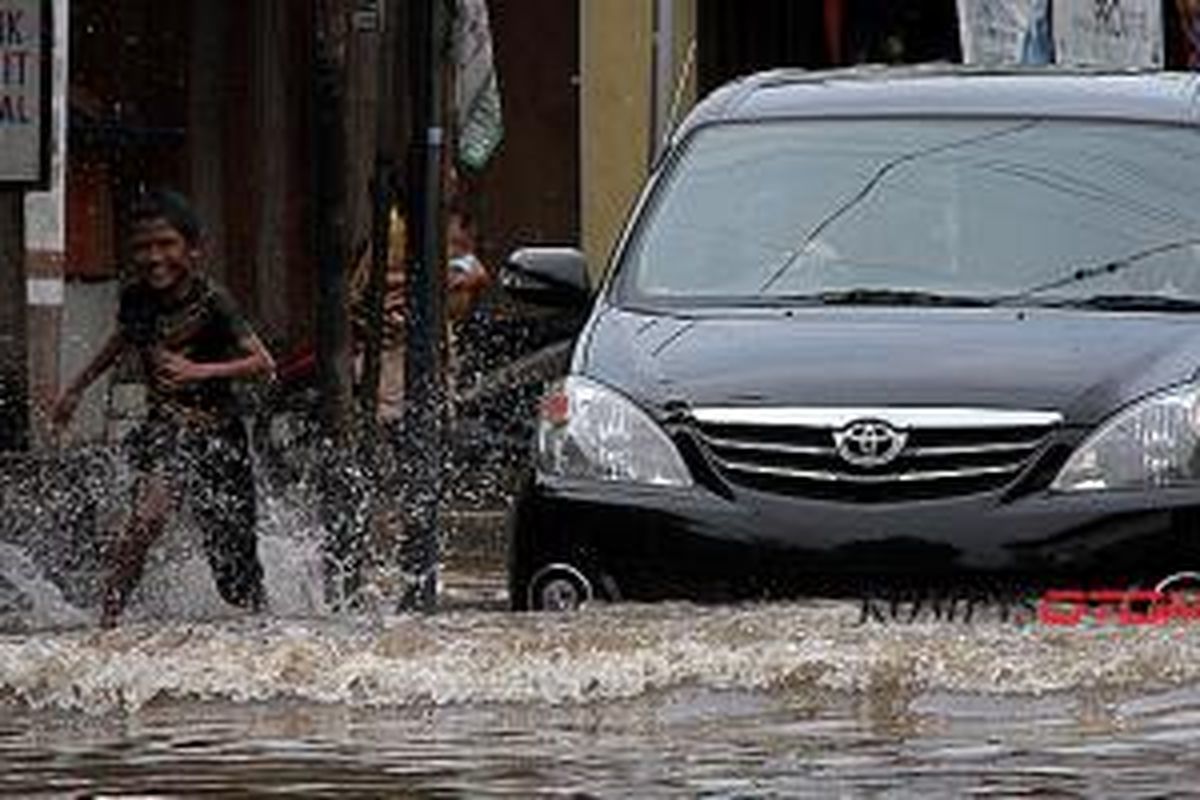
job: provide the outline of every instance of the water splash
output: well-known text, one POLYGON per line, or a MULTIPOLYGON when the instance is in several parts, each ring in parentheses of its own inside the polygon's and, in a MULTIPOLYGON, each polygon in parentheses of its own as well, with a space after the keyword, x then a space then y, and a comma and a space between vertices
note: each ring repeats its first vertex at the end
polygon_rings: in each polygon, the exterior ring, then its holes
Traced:
POLYGON ((59 587, 45 578, 40 568, 27 553, 13 545, 0 542, 0 631, 13 632, 76 627, 88 623, 89 616, 65 600, 59 587))
MULTIPOLYGON (((0 522, 0 631, 24 631, 94 624, 106 564, 103 552, 126 518, 133 477, 117 452, 97 448, 67 456, 28 457, 16 468, 6 469, 0 477, 5 512, 0 522)), ((324 534, 311 509, 313 505, 303 486, 259 492, 259 554, 264 567, 269 608, 287 616, 326 613, 322 592, 320 543, 324 534)), ((217 594, 197 529, 185 507, 172 517, 163 536, 151 547, 144 576, 132 596, 125 617, 131 621, 212 619, 228 617, 234 612, 217 594)))

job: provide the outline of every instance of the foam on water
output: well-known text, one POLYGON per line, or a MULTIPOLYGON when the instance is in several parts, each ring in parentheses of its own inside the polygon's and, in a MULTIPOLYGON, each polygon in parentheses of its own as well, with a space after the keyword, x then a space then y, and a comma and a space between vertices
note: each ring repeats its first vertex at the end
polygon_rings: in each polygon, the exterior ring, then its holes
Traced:
POLYGON ((1200 636, 1190 628, 1054 630, 992 624, 968 627, 931 623, 909 626, 857 625, 857 607, 824 603, 713 608, 684 605, 603 607, 562 616, 469 612, 393 617, 372 622, 332 618, 305 620, 266 619, 200 623, 135 624, 110 632, 76 632, 0 638, 0 693, 30 706, 102 713, 116 709, 135 709, 153 701, 192 700, 259 702, 287 699, 354 706, 402 706, 507 703, 575 704, 616 700, 679 687, 732 690, 867 692, 902 699, 926 691, 1029 694, 1108 687, 1147 690, 1200 680, 1200 636))

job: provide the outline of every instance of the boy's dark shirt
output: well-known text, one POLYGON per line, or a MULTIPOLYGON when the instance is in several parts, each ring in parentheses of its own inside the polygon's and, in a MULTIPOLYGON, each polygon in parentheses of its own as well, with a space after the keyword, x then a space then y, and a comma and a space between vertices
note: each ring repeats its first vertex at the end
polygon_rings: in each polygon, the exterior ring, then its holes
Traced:
POLYGON ((140 279, 124 286, 119 300, 118 323, 124 339, 137 349, 141 357, 151 413, 165 413, 179 421, 197 424, 220 422, 236 415, 236 402, 230 379, 216 379, 186 384, 176 389, 169 388, 158 379, 154 368, 153 353, 156 347, 173 352, 199 363, 225 361, 243 354, 239 342, 252 331, 226 290, 204 276, 193 276, 181 299, 166 300, 140 279))

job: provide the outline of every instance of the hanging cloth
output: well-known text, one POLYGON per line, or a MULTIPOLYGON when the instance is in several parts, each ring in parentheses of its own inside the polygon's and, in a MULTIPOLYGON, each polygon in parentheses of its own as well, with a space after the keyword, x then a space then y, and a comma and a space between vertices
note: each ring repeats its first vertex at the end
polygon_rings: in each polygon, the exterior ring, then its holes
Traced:
POLYGON ((1141 68, 1162 69, 1164 62, 1163 6, 1160 0, 1053 0, 1052 8, 1056 59, 1060 64, 1124 68, 1141 68))

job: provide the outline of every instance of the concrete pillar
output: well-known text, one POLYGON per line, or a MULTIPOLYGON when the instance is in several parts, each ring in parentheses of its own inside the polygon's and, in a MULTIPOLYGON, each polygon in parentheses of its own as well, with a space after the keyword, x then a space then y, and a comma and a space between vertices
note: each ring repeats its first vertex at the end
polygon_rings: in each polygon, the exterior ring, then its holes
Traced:
POLYGON ((653 19, 654 5, 643 0, 581 0, 581 175, 583 245, 594 280, 602 275, 626 214, 647 174, 651 114, 651 88, 653 19))
POLYGON ((27 309, 26 314, 29 348, 29 391, 32 443, 36 445, 48 445, 50 440, 49 412, 59 388, 59 356, 64 298, 63 257, 61 252, 27 251, 26 268, 27 279, 26 290, 27 309))
POLYGON ((67 0, 55 0, 52 6, 54 25, 54 49, 51 92, 52 116, 50 185, 46 191, 30 192, 25 199, 26 301, 29 350, 29 383, 32 443, 49 444, 50 435, 48 411, 59 389, 60 342, 64 295, 64 274, 66 243, 66 210, 65 206, 67 150, 66 120, 69 67, 69 9, 67 0))

